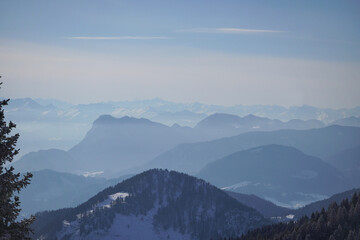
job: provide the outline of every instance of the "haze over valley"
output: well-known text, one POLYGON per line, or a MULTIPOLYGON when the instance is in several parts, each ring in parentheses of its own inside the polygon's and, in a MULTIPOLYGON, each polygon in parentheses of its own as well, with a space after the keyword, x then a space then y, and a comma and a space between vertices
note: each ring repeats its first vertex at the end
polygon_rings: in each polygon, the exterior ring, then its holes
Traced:
MULTIPOLYGON (((15 105, 10 104, 6 109, 6 113, 17 119, 24 118, 22 109, 26 109, 27 118, 18 124, 20 131, 22 124, 31 124, 38 121, 46 121, 47 139, 56 138, 57 123, 65 122, 69 128, 58 133, 72 135, 72 129, 79 124, 88 127, 83 137, 67 148, 46 148, 24 154, 12 164, 19 172, 34 171, 34 179, 49 179, 67 173, 75 175, 63 175, 61 179, 72 177, 78 182, 81 190, 77 196, 73 195, 71 200, 65 198, 50 202, 49 209, 72 206, 86 200, 91 194, 82 194, 81 191, 95 193, 99 190, 114 183, 113 179, 123 179, 153 168, 173 170, 197 176, 222 189, 245 194, 253 194, 283 207, 298 208, 315 201, 326 199, 332 195, 358 186, 359 155, 356 150, 360 145, 360 129, 356 120, 357 116, 346 116, 357 109, 332 110, 333 114, 337 111, 346 117, 326 122, 316 119, 330 111, 329 109, 319 109, 309 106, 282 108, 281 116, 298 116, 300 119, 282 120, 256 116, 253 111, 263 110, 262 115, 266 115, 266 110, 270 106, 247 106, 245 116, 235 115, 236 111, 244 110, 245 106, 226 107, 222 106, 209 106, 197 103, 191 104, 170 103, 159 99, 134 102, 127 102, 128 112, 138 112, 139 104, 143 109, 151 108, 154 113, 161 110, 162 116, 176 115, 180 123, 190 122, 189 116, 200 115, 204 116, 191 126, 181 125, 176 122, 166 122, 169 118, 164 118, 159 123, 141 116, 123 116, 117 117, 106 113, 112 111, 114 103, 103 103, 74 106, 53 100, 48 100, 59 104, 44 114, 43 110, 50 105, 43 106, 34 99, 14 99, 15 105), (220 109, 232 113, 213 113, 210 109, 220 109), (92 124, 87 122, 91 117, 91 113, 95 119, 92 124), (177 115, 175 111, 182 111, 185 115, 177 115), (69 117, 67 112, 77 112, 69 117), (95 179, 89 182, 85 179, 95 179), (66 112, 59 115, 59 111, 66 112), (68 110, 59 110, 63 107, 68 110), (348 119, 352 120, 350 125, 348 119)), ((51 199, 71 194, 65 192, 66 181, 60 180, 59 190, 63 193, 46 195, 51 199)), ((29 206, 33 205, 34 198, 40 189, 29 200, 29 206)), ((29 213, 36 213, 30 208, 26 208, 29 213)), ((30 196, 32 191, 23 191, 30 196)), ((26 141, 18 143, 26 145, 26 141)), ((30 133, 20 132, 25 135, 30 133)))

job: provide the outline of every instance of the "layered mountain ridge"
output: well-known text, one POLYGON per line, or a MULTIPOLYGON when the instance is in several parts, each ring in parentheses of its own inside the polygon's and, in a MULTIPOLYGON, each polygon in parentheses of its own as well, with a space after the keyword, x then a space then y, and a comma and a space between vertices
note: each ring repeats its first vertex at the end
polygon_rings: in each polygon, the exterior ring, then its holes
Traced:
MULTIPOLYGON (((93 125, 81 142, 72 147, 67 153, 62 150, 49 150, 32 153, 26 155, 15 164, 19 166, 21 171, 28 171, 39 170, 48 168, 57 171, 70 171, 74 172, 95 171, 111 171, 120 172, 130 168, 144 164, 157 157, 182 143, 191 143, 209 141, 215 138, 223 136, 232 136, 245 131, 268 131, 281 128, 287 128, 289 122, 285 123, 278 120, 272 120, 251 115, 243 118, 234 115, 224 114, 214 114, 200 122, 195 128, 186 127, 182 127, 176 124, 171 127, 142 118, 124 117, 118 118, 108 115, 103 115, 94 121, 93 125), (63 166, 58 166, 56 162, 60 155, 65 159, 73 159, 73 164, 69 164, 68 161, 63 161, 63 166), (258 127, 254 130, 254 124, 258 127), (231 121, 236 120, 236 124, 231 121)), ((309 124, 305 121, 295 120, 300 122, 298 126, 305 129, 320 126, 316 124, 309 124)), ((155 165, 148 168, 157 167, 168 168, 168 166, 155 165)), ((173 169, 182 171, 184 169, 173 169)))
POLYGON ((248 194, 254 194, 263 198, 272 200, 280 205, 284 205, 288 207, 300 207, 296 204, 311 202, 320 200, 338 192, 349 189, 351 185, 343 175, 334 167, 318 158, 307 155, 300 151, 292 147, 277 145, 266 145, 237 152, 210 163, 199 172, 197 176, 223 189, 248 194))
POLYGON ((153 122, 147 119, 141 119, 126 117, 118 119, 108 115, 102 115, 94 122, 93 126, 82 141, 69 150, 69 154, 82 166, 86 166, 86 170, 91 171, 96 171, 100 169, 104 166, 111 166, 111 169, 115 169, 122 170, 142 164, 149 160, 181 143, 194 141, 194 137, 186 128, 182 129, 175 127, 171 127, 158 123, 153 122), (99 166, 99 160, 103 165, 99 166))
POLYGON ((346 149, 360 145, 360 128, 352 127, 346 127, 334 125, 329 127, 306 130, 280 130, 269 132, 249 132, 230 137, 202 142, 181 144, 170 150, 158 156, 140 168, 135 170, 139 171, 151 168, 165 168, 184 172, 194 174, 199 171, 209 163, 238 151, 244 150, 265 145, 274 144, 294 147, 308 155, 314 156, 323 159, 346 149))
POLYGON ((204 119, 197 124, 194 129, 201 132, 205 132, 214 138, 218 138, 225 137, 234 136, 242 133, 256 131, 273 131, 283 129, 293 129, 300 130, 325 127, 324 123, 318 120, 307 120, 293 119, 286 122, 281 121, 276 119, 271 119, 263 117, 259 117, 252 114, 247 115, 242 117, 235 115, 219 113, 215 113, 204 119))

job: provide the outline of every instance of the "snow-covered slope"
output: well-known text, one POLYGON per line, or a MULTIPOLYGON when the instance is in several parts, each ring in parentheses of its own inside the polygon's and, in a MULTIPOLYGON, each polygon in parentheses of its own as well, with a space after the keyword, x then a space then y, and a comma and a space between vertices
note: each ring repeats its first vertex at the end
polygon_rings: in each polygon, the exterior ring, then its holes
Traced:
MULTIPOLYGON (((98 213, 93 211, 100 211, 106 208, 111 209, 116 204, 127 204, 124 198, 129 197, 129 193, 123 193, 119 192, 108 196, 104 201, 96 205, 92 210, 88 211, 84 214, 78 214, 76 220, 69 222, 64 219, 62 229, 55 234, 58 239, 90 239, 88 240, 97 239, 126 239, 130 240, 145 239, 168 239, 171 235, 171 239, 191 239, 190 235, 185 233, 181 233, 172 228, 159 230, 154 228, 153 223, 153 219, 160 207, 158 204, 152 209, 147 212, 146 215, 139 215, 131 214, 127 215, 121 214, 115 214, 111 224, 105 229, 101 227, 96 229, 93 229, 91 224, 83 225, 84 217, 98 213), (88 234, 81 234, 84 232, 88 234)), ((106 224, 106 221, 102 222, 106 224)), ((97 223, 101 225, 101 222, 97 223)))
POLYGON ((115 186, 106 189, 76 208, 66 209, 38 214, 36 222, 33 226, 35 230, 35 237, 45 239, 104 239, 204 239, 239 236, 248 230, 263 225, 267 222, 260 213, 253 209, 245 206, 229 196, 224 192, 204 181, 181 173, 164 170, 150 170, 133 177, 115 186))

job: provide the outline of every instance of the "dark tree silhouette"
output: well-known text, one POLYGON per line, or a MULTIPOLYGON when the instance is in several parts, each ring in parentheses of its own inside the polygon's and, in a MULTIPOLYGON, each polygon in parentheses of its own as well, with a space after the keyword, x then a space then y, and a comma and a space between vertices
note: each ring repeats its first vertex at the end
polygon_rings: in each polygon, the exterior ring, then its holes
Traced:
POLYGON ((336 202, 330 204, 326 212, 324 208, 319 212, 314 212, 310 218, 306 216, 295 222, 274 224, 250 231, 244 236, 236 239, 243 240, 260 240, 264 239, 269 240, 305 240, 309 239, 330 240, 360 240, 360 194, 354 193, 351 199, 344 199, 339 206, 336 202))
POLYGON ((34 220, 34 216, 17 222, 17 219, 21 210, 20 205, 19 197, 15 194, 20 192, 20 190, 29 184, 32 174, 28 173, 21 177, 20 173, 14 173, 14 168, 11 166, 6 168, 6 164, 12 162, 15 155, 19 153, 19 149, 15 149, 19 134, 11 135, 11 131, 17 126, 10 121, 9 123, 6 122, 3 107, 7 105, 10 99, 0 101, 0 240, 9 239, 31 239, 28 237, 31 230, 30 225, 34 220))

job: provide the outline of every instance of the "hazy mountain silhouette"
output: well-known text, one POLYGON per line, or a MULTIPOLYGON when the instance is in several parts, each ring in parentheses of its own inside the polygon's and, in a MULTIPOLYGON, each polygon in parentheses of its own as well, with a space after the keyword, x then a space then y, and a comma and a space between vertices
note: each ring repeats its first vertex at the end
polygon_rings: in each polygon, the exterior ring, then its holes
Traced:
POLYGON ((325 159, 328 162, 334 166, 341 171, 344 175, 350 179, 353 186, 354 187, 360 187, 360 145, 353 148, 347 149, 333 155, 325 159))
POLYGON ((153 121, 165 124, 170 126, 174 124, 178 124, 182 126, 187 126, 192 127, 198 123, 198 122, 207 117, 207 114, 203 113, 195 113, 188 110, 184 110, 175 112, 165 112, 167 111, 161 112, 157 112, 154 110, 156 113, 155 116, 148 116, 152 119, 150 120, 153 121))
POLYGON ((337 169, 317 158, 304 154, 295 148, 277 145, 268 145, 237 152, 208 164, 196 175, 223 189, 249 194, 254 194, 263 198, 295 207, 299 203, 312 202, 318 200, 321 195, 326 197, 338 192, 346 190, 350 188, 347 180, 337 169))
POLYGON ((231 137, 204 142, 182 144, 162 154, 140 168, 141 169, 147 169, 157 167, 170 169, 190 173, 196 173, 207 164, 213 161, 221 158, 238 151, 269 144, 275 144, 295 147, 307 154, 321 158, 325 158, 336 153, 349 148, 360 145, 360 128, 339 126, 330 126, 324 128, 305 130, 281 130, 270 132, 250 132, 231 137))
POLYGON ((69 154, 81 165, 87 170, 94 171, 109 169, 115 169, 119 171, 141 164, 170 149, 183 142, 188 142, 193 140, 192 133, 188 129, 177 126, 171 127, 144 119, 130 118, 132 117, 115 118, 109 115, 103 115, 94 122, 91 130, 87 133, 85 138, 78 144, 69 150, 69 154))
POLYGON ((104 190, 84 203, 75 208, 65 209, 37 214, 36 221, 33 225, 35 232, 35 237, 41 236, 45 239, 53 239, 56 235, 57 239, 77 239, 81 238, 92 239, 118 238, 125 239, 203 239, 218 238, 224 236, 238 236, 250 229, 267 223, 263 216, 255 210, 240 203, 222 191, 202 180, 177 172, 162 170, 150 170, 104 190))
POLYGON ((204 119, 197 124, 194 129, 208 135, 212 138, 216 138, 227 137, 237 135, 241 133, 247 132, 258 131, 272 131, 282 129, 295 129, 300 130, 316 128, 324 127, 326 125, 322 122, 317 120, 309 120, 307 121, 296 119, 291 120, 287 122, 283 122, 279 120, 260 117, 251 114, 243 117, 236 116, 236 115, 216 113, 204 119))
POLYGON ((336 125, 347 126, 360 127, 360 117, 356 117, 352 116, 350 117, 349 117, 341 119, 336 120, 331 123, 331 125, 336 125))
POLYGON ((190 127, 194 125, 203 118, 214 113, 224 113, 245 116, 251 114, 273 119, 279 119, 283 121, 288 121, 292 119, 299 119, 303 120, 318 119, 330 123, 336 120, 352 116, 359 116, 360 112, 360 107, 356 107, 349 109, 328 109, 318 108, 306 105, 300 106, 292 106, 288 108, 276 105, 236 105, 232 106, 210 105, 199 103, 176 103, 156 98, 148 100, 142 100, 115 102, 107 102, 83 104, 76 105, 68 103, 55 99, 39 99, 24 98, 20 99, 12 99, 9 106, 6 108, 13 119, 21 120, 24 115, 22 114, 25 109, 33 110, 33 114, 28 113, 32 120, 36 119, 44 120, 51 116, 57 117, 58 120, 79 121, 86 120, 92 122, 99 116, 105 114, 113 114, 118 117, 129 115, 132 117, 143 118, 148 118, 151 120, 169 124, 180 123, 175 116, 182 118, 181 122, 184 123, 188 122, 190 127), (44 114, 44 109, 53 105, 53 111, 44 114), (168 121, 172 119, 176 121, 168 121))
MULTIPOLYGON (((71 157, 67 156, 65 152, 61 151, 31 153, 19 161, 19 167, 22 171, 31 170, 52 169, 58 171, 69 171, 73 172, 86 171, 101 171, 108 170, 114 172, 120 172, 144 164, 143 167, 138 168, 137 172, 155 167, 167 168, 191 173, 195 173, 208 163, 236 151, 267 144, 274 144, 289 145, 298 148, 306 153, 320 157, 326 157, 338 151, 360 144, 359 137, 356 133, 359 130, 354 128, 354 133, 349 133, 349 129, 337 125, 322 129, 315 129, 307 131, 285 131, 268 132, 273 129, 280 128, 305 128, 318 126, 319 122, 313 121, 292 120, 285 123, 278 120, 272 120, 251 115, 241 118, 235 115, 223 114, 214 114, 200 122, 195 128, 183 127, 176 124, 171 127, 145 119, 140 119, 128 117, 116 118, 109 115, 100 116, 95 122, 82 141, 70 149, 69 153, 71 157), (193 143, 201 141, 209 141, 217 136, 237 134, 235 132, 250 131, 257 131, 261 129, 267 132, 253 132, 243 134, 230 138, 226 138, 207 142, 193 143), (24 163, 24 159, 32 159, 29 164, 24 163), (67 159, 74 158, 73 164, 67 159), (62 161, 60 156, 64 156, 62 161)), ((85 108, 90 106, 85 104, 85 108)))
MULTIPOLYGON (((251 114, 258 116, 263 116, 264 118, 277 119, 284 121, 295 122, 289 119, 298 119, 303 120, 318 119, 328 124, 343 117, 356 116, 360 116, 360 107, 349 109, 325 109, 317 108, 305 105, 286 108, 279 106, 254 105, 250 106, 239 105, 226 107, 218 105, 209 105, 198 103, 175 103, 158 99, 115 102, 109 102, 82 104, 75 105, 54 99, 38 99, 25 98, 21 99, 12 99, 9 105, 5 107, 6 117, 17 124, 17 129, 21 136, 17 146, 22 150, 19 156, 29 152, 52 148, 69 149, 83 139, 87 131, 91 128, 92 122, 96 120, 100 115, 106 114, 110 114, 116 117, 120 117, 127 116, 139 118, 144 118, 171 126, 176 123, 185 126, 193 127, 201 120, 215 113, 223 113, 244 116, 251 114)), ((231 136, 241 133, 235 129, 228 135, 222 134, 218 135, 213 132, 209 132, 213 138, 217 137, 231 136)), ((300 124, 311 125, 305 128, 311 128, 318 123, 316 120, 300 124)), ((304 129, 294 126, 283 127, 289 129, 304 129)), ((249 129, 253 131, 257 129, 249 129)), ((211 140, 207 138, 205 140, 211 140)))
POLYGON ((36 171, 44 169, 50 169, 55 171, 64 172, 72 172, 81 167, 77 163, 68 152, 62 150, 56 149, 50 149, 48 150, 42 150, 35 152, 31 152, 23 156, 17 161, 12 164, 18 172, 36 171))
POLYGON ((84 170, 91 171, 95 171, 107 169, 116 169, 120 171, 139 165, 143 164, 181 143, 212 139, 221 136, 235 135, 236 133, 233 126, 228 119, 238 119, 244 127, 238 131, 246 131, 251 129, 252 124, 264 125, 269 130, 276 127, 274 122, 278 123, 279 127, 284 125, 281 121, 271 120, 254 116, 249 116, 242 118, 236 116, 223 114, 215 114, 199 123, 194 129, 177 125, 171 127, 142 118, 142 119, 127 117, 119 118, 115 118, 109 115, 104 115, 100 117, 93 123, 93 127, 79 144, 70 149, 69 153, 78 162, 78 166, 84 166, 84 170), (215 123, 219 128, 214 127, 215 123), (274 124, 268 123, 273 121, 274 124))

